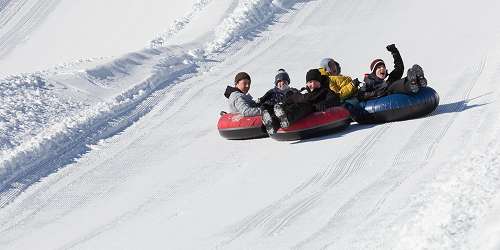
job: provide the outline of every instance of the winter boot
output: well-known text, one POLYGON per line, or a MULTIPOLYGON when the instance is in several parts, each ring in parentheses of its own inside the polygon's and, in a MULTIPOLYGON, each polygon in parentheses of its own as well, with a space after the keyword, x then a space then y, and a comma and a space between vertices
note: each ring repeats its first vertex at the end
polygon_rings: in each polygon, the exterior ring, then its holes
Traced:
POLYGON ((427 86, 427 81, 425 77, 424 78, 424 73, 422 67, 417 64, 416 64, 412 66, 412 68, 415 73, 417 80, 417 84, 418 82, 419 86, 423 87, 427 86))
POLYGON ((277 103, 279 104, 275 104, 274 108, 274 112, 280 121, 280 126, 283 128, 288 128, 290 125, 287 115, 283 107, 283 104, 281 103, 277 103))
POLYGON ((407 78, 409 91, 410 91, 413 93, 417 93, 419 90, 418 78, 416 70, 412 67, 413 68, 408 69, 407 74, 407 78))
POLYGON ((262 115, 262 121, 265 127, 268 134, 270 135, 275 134, 277 129, 276 129, 274 120, 270 112, 264 109, 262 115))

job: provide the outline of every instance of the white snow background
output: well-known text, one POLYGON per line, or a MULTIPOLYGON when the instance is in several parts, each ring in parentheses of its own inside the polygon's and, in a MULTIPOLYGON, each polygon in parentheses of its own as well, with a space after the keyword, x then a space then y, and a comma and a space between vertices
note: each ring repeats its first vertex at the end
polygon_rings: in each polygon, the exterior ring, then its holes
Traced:
POLYGON ((53 0, 0 0, 0 249, 396 249, 500 249, 500 159, 498 85, 500 78, 500 3, 492 0, 465 1, 313 0, 197 0, 187 1, 131 0, 85 1, 53 0), (227 108, 223 92, 238 71, 248 71, 252 77, 251 95, 258 97, 272 87, 276 70, 283 67, 289 72, 293 86, 303 87, 307 70, 316 67, 323 57, 333 57, 341 63, 343 74, 361 78, 373 58, 383 58, 391 69, 393 60, 384 47, 393 42, 398 47, 407 68, 416 63, 422 65, 429 83, 440 95, 440 105, 432 114, 418 119, 375 125, 353 125, 339 133, 297 142, 278 142, 269 138, 231 142, 220 137, 216 128, 219 111, 227 108))

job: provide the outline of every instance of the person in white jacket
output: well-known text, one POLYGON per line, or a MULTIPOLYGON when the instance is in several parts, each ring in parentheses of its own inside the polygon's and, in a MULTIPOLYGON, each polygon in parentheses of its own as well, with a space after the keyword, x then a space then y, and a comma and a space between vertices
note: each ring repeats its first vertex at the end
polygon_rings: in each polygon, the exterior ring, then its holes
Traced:
POLYGON ((230 86, 227 86, 224 96, 228 99, 229 113, 238 114, 246 117, 251 116, 256 116, 261 115, 261 110, 258 104, 254 101, 252 97, 248 92, 250 88, 251 83, 251 79, 249 75, 245 72, 239 72, 235 77, 234 83, 234 87, 230 86))

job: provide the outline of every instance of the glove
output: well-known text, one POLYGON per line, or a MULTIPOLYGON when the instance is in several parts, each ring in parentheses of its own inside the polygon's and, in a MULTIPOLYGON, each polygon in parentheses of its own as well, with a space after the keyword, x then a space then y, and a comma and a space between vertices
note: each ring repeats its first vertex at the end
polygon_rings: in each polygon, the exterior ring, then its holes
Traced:
POLYGON ((361 94, 362 98, 363 99, 367 100, 368 99, 372 99, 370 98, 376 97, 377 93, 376 95, 375 91, 371 91, 369 92, 365 92, 361 94))
POLYGON ((354 87, 358 88, 358 85, 359 87, 361 83, 358 78, 356 78, 352 80, 352 83, 354 87))
POLYGON ((398 52, 398 50, 395 45, 396 44, 391 44, 386 47, 386 48, 389 52, 394 53, 398 52))

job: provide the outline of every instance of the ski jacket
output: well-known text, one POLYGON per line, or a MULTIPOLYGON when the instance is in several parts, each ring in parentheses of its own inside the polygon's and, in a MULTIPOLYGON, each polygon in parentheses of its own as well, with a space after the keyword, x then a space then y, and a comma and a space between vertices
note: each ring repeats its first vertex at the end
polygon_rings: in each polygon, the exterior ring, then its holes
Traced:
POLYGON ((351 77, 340 75, 335 76, 333 75, 324 68, 320 67, 319 70, 321 74, 322 75, 327 76, 329 80, 329 87, 331 90, 339 95, 341 101, 345 101, 344 100, 349 98, 356 94, 357 90, 357 89, 352 82, 352 81, 351 77))
POLYGON ((274 87, 274 88, 268 91, 260 98, 258 100, 259 105, 272 106, 278 103, 283 102, 286 97, 291 95, 295 93, 299 93, 299 90, 298 90, 294 88, 290 88, 283 90, 279 89, 278 87, 274 87))
POLYGON ((364 86, 360 90, 358 97, 361 99, 367 99, 379 97, 385 95, 387 89, 389 85, 398 80, 402 78, 404 71, 404 65, 400 54, 397 50, 392 54, 394 61, 394 70, 389 73, 387 80, 380 78, 376 76, 375 71, 369 74, 365 74, 364 81, 364 86))
POLYGON ((254 116, 261 115, 261 111, 259 108, 257 103, 255 102, 250 94, 243 94, 238 88, 227 86, 224 95, 228 99, 229 113, 236 113, 246 117, 249 116, 254 116))
POLYGON ((284 103, 285 105, 305 103, 313 105, 315 111, 323 111, 328 108, 335 106, 340 105, 340 100, 339 95, 328 88, 329 80, 327 76, 322 76, 321 87, 312 91, 308 91, 308 93, 303 94, 299 92, 289 96, 285 99, 284 103))

